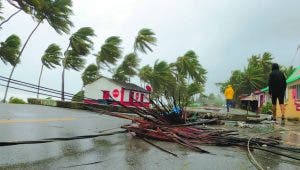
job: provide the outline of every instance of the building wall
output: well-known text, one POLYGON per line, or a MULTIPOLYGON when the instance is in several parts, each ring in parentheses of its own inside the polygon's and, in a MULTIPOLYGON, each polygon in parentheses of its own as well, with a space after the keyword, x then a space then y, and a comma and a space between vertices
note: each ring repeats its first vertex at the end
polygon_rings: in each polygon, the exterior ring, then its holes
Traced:
MULTIPOLYGON (((292 87, 298 84, 300 84, 300 80, 298 80, 292 83, 288 84, 287 88, 288 92, 287 92, 288 94, 287 99, 285 103, 285 117, 288 118, 299 118, 300 120, 300 109, 299 111, 300 104, 300 100, 295 99, 293 93, 293 89, 292 87), (297 108, 298 106, 298 110, 297 108)), ((279 104, 277 104, 276 115, 277 117, 281 117, 282 115, 281 113, 279 104)))
POLYGON ((120 101, 121 95, 121 87, 118 85, 112 82, 105 78, 102 78, 90 84, 85 86, 85 88, 84 93, 85 97, 97 100, 99 99, 103 99, 103 94, 102 90, 106 90, 110 92, 110 94, 113 98, 115 100, 120 101), (119 93, 120 94, 116 97, 113 96, 113 90, 114 90, 117 89, 119 93))
POLYGON ((130 90, 124 90, 124 97, 123 101, 125 102, 129 102, 129 96, 130 90))

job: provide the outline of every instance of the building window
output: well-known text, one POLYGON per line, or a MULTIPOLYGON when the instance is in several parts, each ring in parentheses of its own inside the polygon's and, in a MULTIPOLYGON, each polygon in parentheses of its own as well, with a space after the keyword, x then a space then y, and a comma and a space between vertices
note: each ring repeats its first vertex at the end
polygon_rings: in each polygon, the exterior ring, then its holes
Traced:
POLYGON ((299 84, 295 86, 296 92, 296 97, 295 95, 296 99, 298 99, 299 101, 300 97, 300 84, 299 84))
POLYGON ((144 95, 145 94, 141 93, 141 102, 144 102, 144 95))

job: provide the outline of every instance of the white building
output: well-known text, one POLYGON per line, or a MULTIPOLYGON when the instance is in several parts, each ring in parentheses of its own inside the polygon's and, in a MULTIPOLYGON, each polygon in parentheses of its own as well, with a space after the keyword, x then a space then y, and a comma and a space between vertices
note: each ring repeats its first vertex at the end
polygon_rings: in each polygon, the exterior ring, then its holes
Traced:
POLYGON ((131 83, 126 83, 118 82, 112 79, 106 77, 102 77, 92 83, 85 86, 84 89, 84 94, 85 98, 84 103, 95 104, 104 104, 111 103, 114 105, 136 106, 143 107, 149 107, 150 103, 150 100, 149 102, 151 88, 147 88, 148 90, 145 89, 141 87, 131 83))

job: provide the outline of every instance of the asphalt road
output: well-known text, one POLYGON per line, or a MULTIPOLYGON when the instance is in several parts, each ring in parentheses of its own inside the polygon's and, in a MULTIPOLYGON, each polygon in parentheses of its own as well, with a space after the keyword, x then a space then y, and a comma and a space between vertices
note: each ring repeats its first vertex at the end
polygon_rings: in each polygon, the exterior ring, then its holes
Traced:
MULTIPOLYGON (((173 143, 161 142, 153 141, 158 145, 179 155, 178 158, 163 152, 139 139, 134 137, 129 134, 118 134, 111 136, 99 137, 92 139, 86 139, 67 141, 63 141, 41 144, 31 144, 11 146, 4 146, 0 147, 0 169, 139 169, 227 169, 256 169, 250 162, 244 149, 239 148, 227 147, 200 146, 214 154, 200 154, 186 149, 173 143)), ((46 138, 65 137, 69 137, 81 135, 96 134, 100 131, 110 129, 108 132, 119 130, 113 128, 117 128, 124 124, 130 123, 130 121, 86 111, 66 109, 51 107, 31 105, 22 105, 0 104, 0 142, 10 141, 31 140, 37 140, 46 138)), ((295 169, 299 168, 299 161, 292 161, 285 158, 260 151, 254 151, 254 154, 258 160, 265 168, 276 169, 295 169)), ((298 142, 299 138, 292 135, 292 140, 286 142, 298 142)), ((292 125, 299 129, 299 124, 292 125)))

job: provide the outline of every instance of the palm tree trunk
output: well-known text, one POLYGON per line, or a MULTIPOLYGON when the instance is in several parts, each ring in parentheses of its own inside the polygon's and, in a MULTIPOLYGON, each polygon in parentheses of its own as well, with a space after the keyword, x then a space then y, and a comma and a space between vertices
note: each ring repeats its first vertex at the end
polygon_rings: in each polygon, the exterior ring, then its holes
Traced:
MULTIPOLYGON (((26 46, 33 34, 39 26, 41 23, 41 21, 40 21, 29 35, 27 38, 27 39, 24 44, 18 56, 17 60, 18 62, 26 46)), ((18 64, 14 65, 9 77, 9 79, 7 83, 6 88, 5 94, 3 100, 3 102, 6 102, 7 92, 8 94, 8 89, 10 82, 12 76, 16 66, 18 66, 16 65, 18 64)))
POLYGON ((43 63, 42 65, 39 78, 38 83, 38 89, 37 94, 37 98, 39 98, 39 94, 40 86, 41 79, 44 66, 43 63))
POLYGON ((65 52, 64 51, 64 56, 65 56, 63 60, 62 59, 63 64, 62 62, 63 68, 62 75, 62 79, 61 94, 61 99, 63 102, 65 98, 64 97, 64 82, 65 68, 66 62, 65 64, 66 58, 66 53, 70 47, 71 45, 71 43, 69 43, 69 44, 65 52))
POLYGON ((17 11, 8 17, 7 19, 0 23, 0 29, 2 25, 10 20, 14 15, 18 14, 21 10, 21 9, 17 11))
POLYGON ((63 66, 62 77, 62 84, 61 88, 62 86, 61 93, 61 100, 64 101, 65 100, 64 97, 64 77, 65 73, 65 69, 63 66))
POLYGON ((5 92, 3 100, 3 103, 6 103, 7 93, 8 93, 8 89, 12 75, 15 69, 15 66, 13 66, 12 70, 9 76, 8 82, 7 83, 5 92))

